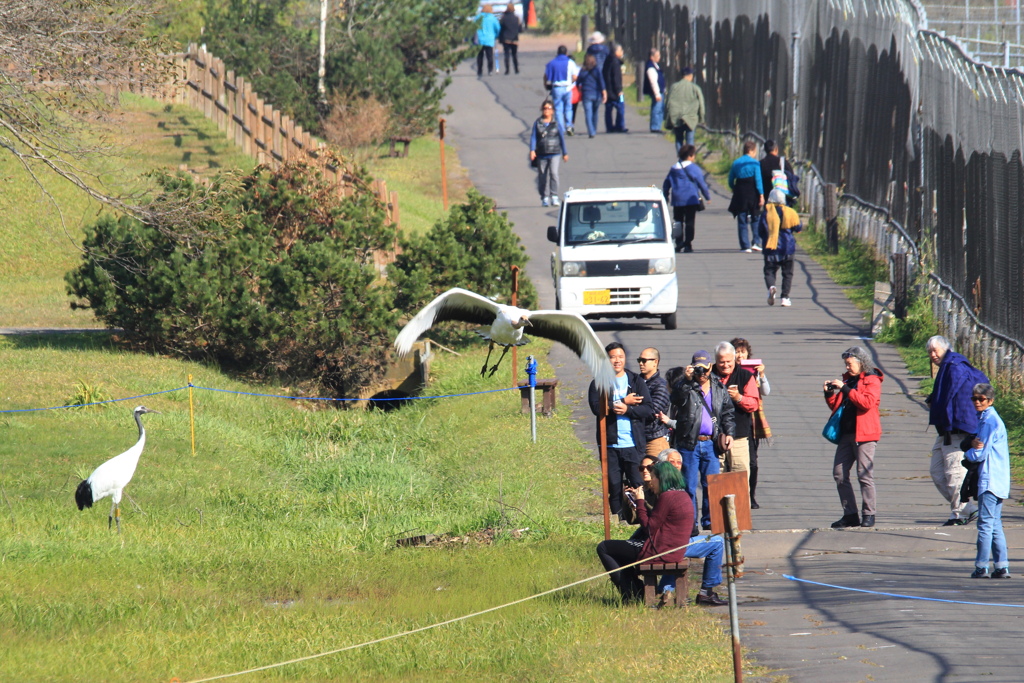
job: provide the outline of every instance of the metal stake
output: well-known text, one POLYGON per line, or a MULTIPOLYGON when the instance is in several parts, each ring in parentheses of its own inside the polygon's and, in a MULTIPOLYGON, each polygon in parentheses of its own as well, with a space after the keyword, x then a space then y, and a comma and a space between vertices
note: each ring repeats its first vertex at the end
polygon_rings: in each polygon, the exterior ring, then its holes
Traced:
POLYGON ((735 507, 735 494, 724 496, 726 531, 727 536, 725 545, 728 583, 728 592, 733 654, 734 680, 738 683, 742 683, 743 679, 741 646, 735 581, 743 572, 742 567, 743 559, 739 547, 739 538, 738 525, 735 507))

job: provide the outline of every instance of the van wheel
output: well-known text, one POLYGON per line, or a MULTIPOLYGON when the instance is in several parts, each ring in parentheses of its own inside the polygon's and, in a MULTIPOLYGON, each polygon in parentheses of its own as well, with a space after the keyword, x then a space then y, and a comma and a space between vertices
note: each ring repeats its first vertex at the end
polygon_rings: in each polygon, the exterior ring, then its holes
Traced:
POLYGON ((661 316, 661 320, 666 330, 673 330, 677 329, 677 315, 674 311, 673 313, 661 316))

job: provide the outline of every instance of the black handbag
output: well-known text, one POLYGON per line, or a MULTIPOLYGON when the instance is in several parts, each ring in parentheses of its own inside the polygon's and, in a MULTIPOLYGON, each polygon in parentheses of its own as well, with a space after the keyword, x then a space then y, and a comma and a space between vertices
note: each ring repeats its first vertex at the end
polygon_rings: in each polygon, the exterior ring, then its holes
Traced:
POLYGON ((696 209, 698 212, 703 211, 706 209, 706 205, 704 200, 703 197, 698 197, 698 202, 697 209, 696 209))

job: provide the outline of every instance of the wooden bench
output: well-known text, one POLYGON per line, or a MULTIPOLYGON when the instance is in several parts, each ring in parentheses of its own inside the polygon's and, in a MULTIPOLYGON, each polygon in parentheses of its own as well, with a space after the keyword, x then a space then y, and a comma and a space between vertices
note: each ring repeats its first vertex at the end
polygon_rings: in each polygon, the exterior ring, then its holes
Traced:
MULTIPOLYGON (((558 384, 558 379, 538 379, 536 385, 535 392, 536 410, 546 416, 550 416, 553 412, 556 406, 556 388, 558 384)), ((529 413, 529 383, 520 383, 518 386, 521 393, 521 412, 529 413)))
POLYGON ((688 598, 687 572, 689 565, 689 559, 684 558, 681 562, 675 563, 654 562, 637 565, 637 573, 644 581, 644 597, 646 606, 655 606, 657 602, 656 594, 659 577, 667 575, 675 577, 675 607, 682 607, 686 605, 688 598))
POLYGON ((389 157, 407 157, 408 155, 411 138, 403 137, 392 137, 390 140, 390 148, 389 157), (396 148, 396 143, 400 142, 404 144, 403 150, 400 154, 396 148))

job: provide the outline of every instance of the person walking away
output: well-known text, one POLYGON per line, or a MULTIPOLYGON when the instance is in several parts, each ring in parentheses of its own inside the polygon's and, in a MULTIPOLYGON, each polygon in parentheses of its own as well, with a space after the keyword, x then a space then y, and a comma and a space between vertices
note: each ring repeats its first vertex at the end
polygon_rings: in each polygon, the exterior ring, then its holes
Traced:
POLYGON ((743 144, 743 154, 732 163, 728 178, 728 185, 733 194, 728 210, 736 218, 740 248, 743 252, 761 251, 759 239, 754 231, 754 223, 764 203, 762 182, 759 162, 755 158, 757 151, 757 143, 749 140, 743 144), (753 233, 753 244, 751 244, 751 233, 753 233))
POLYGON ((656 48, 651 48, 645 67, 645 75, 642 92, 650 97, 650 111, 649 128, 650 132, 661 134, 664 117, 664 103, 663 96, 666 84, 665 77, 660 65, 660 51, 656 48))
POLYGON ((840 417, 840 438, 834 457, 833 474, 843 511, 843 517, 832 524, 832 528, 875 526, 876 504, 873 468, 876 445, 882 433, 879 410, 883 373, 872 366, 870 357, 861 346, 852 346, 841 354, 847 369, 842 378, 826 381, 823 386, 826 403, 833 413, 842 406, 843 412, 840 417), (861 493, 861 514, 859 515, 854 491, 850 479, 851 471, 855 464, 861 493))
MULTIPOLYGON (((622 507, 623 483, 631 487, 639 486, 641 481, 638 468, 646 449, 644 424, 653 413, 650 394, 642 377, 626 368, 626 356, 623 344, 613 342, 604 347, 616 376, 614 393, 606 398, 605 415, 605 436, 607 445, 608 493, 609 506, 612 514, 620 514, 622 507)), ((594 415, 599 417, 601 410, 601 393, 592 380, 588 392, 588 402, 594 415)), ((595 422, 600 431, 600 416, 595 422)), ((601 442, 601 434, 597 433, 597 443, 601 442)))
POLYGON ((510 74, 510 66, 514 68, 515 74, 519 74, 518 57, 518 41, 522 28, 521 23, 515 12, 515 3, 509 3, 500 20, 500 32, 498 38, 502 45, 505 64, 505 76, 510 74))
POLYGON ((681 234, 676 238, 675 247, 676 252, 693 253, 692 245, 695 235, 695 214, 700 210, 701 194, 708 204, 712 199, 704 177, 704 172, 694 161, 696 150, 692 144, 686 144, 678 149, 678 162, 671 167, 663 185, 663 193, 670 201, 673 208, 673 220, 682 223, 683 229, 681 234))
POLYGON ((602 72, 605 81, 607 93, 607 101, 605 107, 605 125, 607 133, 629 133, 625 125, 625 108, 622 72, 622 61, 624 53, 622 46, 617 44, 610 48, 611 52, 604 64, 602 72))
POLYGON ((966 471, 961 462, 963 456, 958 444, 966 435, 978 433, 978 413, 971 404, 972 388, 977 383, 990 383, 984 373, 973 367, 966 357, 952 350, 949 341, 944 337, 937 335, 927 339, 926 349, 931 361, 937 368, 932 392, 926 400, 929 407, 929 425, 934 426, 938 433, 931 452, 930 475, 937 489, 949 503, 949 516, 943 526, 963 525, 978 515, 976 505, 961 501, 960 490, 966 471))
POLYGON ((765 367, 763 363, 757 365, 752 368, 744 362, 750 360, 752 355, 752 348, 749 342, 743 338, 735 338, 729 341, 735 348, 736 360, 741 366, 753 372, 759 395, 758 408, 753 415, 752 433, 749 440, 749 492, 751 509, 761 509, 756 500, 756 490, 758 479, 758 452, 762 441, 768 441, 770 437, 770 430, 764 415, 763 404, 763 398, 769 395, 771 390, 770 384, 765 373, 765 367))
POLYGON ((695 145, 695 130, 698 125, 705 123, 705 100, 701 89, 694 81, 694 70, 688 66, 683 69, 682 78, 669 88, 665 107, 666 119, 674 134, 677 152, 683 145, 695 145))
POLYGON ((501 29, 500 23, 492 11, 492 5, 486 3, 474 19, 477 24, 476 39, 480 49, 477 55, 477 73, 480 78, 483 73, 483 64, 486 57, 488 75, 494 74, 494 46, 501 29))
POLYGON ((596 58, 591 53, 585 56, 583 67, 577 77, 576 82, 581 94, 581 101, 584 111, 587 130, 589 139, 595 137, 597 130, 598 114, 601 104, 607 101, 607 92, 605 83, 600 70, 597 66, 596 58))
POLYGON ((702 528, 710 528, 710 507, 707 476, 722 471, 717 453, 727 451, 732 445, 735 428, 733 403, 722 385, 711 378, 712 358, 707 351, 701 350, 693 354, 691 364, 684 369, 682 377, 671 386, 672 411, 676 418, 674 422, 663 414, 660 419, 673 428, 673 447, 681 451, 687 483, 687 490, 693 500, 695 518, 698 514, 696 500, 698 485, 701 489, 702 499, 699 515, 702 528))
POLYGON ((559 206, 559 160, 567 162, 569 158, 566 149, 564 130, 560 123, 554 118, 554 104, 549 100, 545 100, 541 106, 541 115, 535 122, 532 128, 530 142, 530 160, 536 167, 538 174, 537 183, 542 206, 559 206))
POLYGON ((611 52, 610 48, 605 43, 605 36, 599 31, 595 31, 588 37, 588 47, 584 55, 593 55, 596 61, 598 70, 603 71, 604 65, 611 52))
POLYGON ((800 194, 797 184, 799 179, 790 163, 779 156, 777 145, 774 140, 768 139, 763 146, 764 155, 760 162, 764 200, 768 202, 768 195, 772 189, 781 189, 785 193, 787 206, 792 207, 796 205, 796 199, 800 194))
POLYGON ((781 306, 786 307, 791 306, 791 291, 794 269, 794 260, 796 241, 793 234, 802 230, 799 215, 791 208, 785 205, 786 195, 779 189, 773 189, 769 194, 764 213, 759 217, 757 232, 763 245, 764 279, 768 293, 767 302, 771 307, 775 303, 777 291, 776 276, 781 267, 782 273, 781 306))
POLYGON ((977 525, 977 551, 974 571, 970 578, 1010 578, 1008 551, 1001 520, 1002 502, 1010 495, 1010 473, 1007 429, 993 406, 995 395, 993 387, 987 383, 977 383, 972 388, 972 401, 979 416, 977 434, 970 443, 971 448, 964 453, 966 460, 977 465, 977 498, 979 502, 979 513, 977 525), (990 558, 994 567, 990 576, 988 570, 990 558))
POLYGON ((737 365, 735 349, 730 342, 722 341, 715 348, 715 365, 712 375, 725 387, 734 407, 735 429, 731 446, 718 456, 725 472, 745 471, 749 483, 749 470, 750 464, 749 445, 753 432, 753 414, 759 406, 760 395, 752 372, 737 365))
POLYGON ((571 134, 572 119, 571 114, 571 88, 574 82, 575 62, 568 57, 567 47, 562 45, 557 48, 557 56, 546 64, 544 77, 545 85, 550 91, 555 117, 562 129, 571 134))
POLYGON ((650 347, 643 350, 637 360, 639 367, 639 373, 645 381, 651 397, 652 416, 645 422, 646 454, 650 456, 656 456, 669 447, 668 433, 670 429, 658 418, 660 414, 668 413, 670 406, 670 391, 665 379, 659 374, 660 353, 656 348, 650 347))

